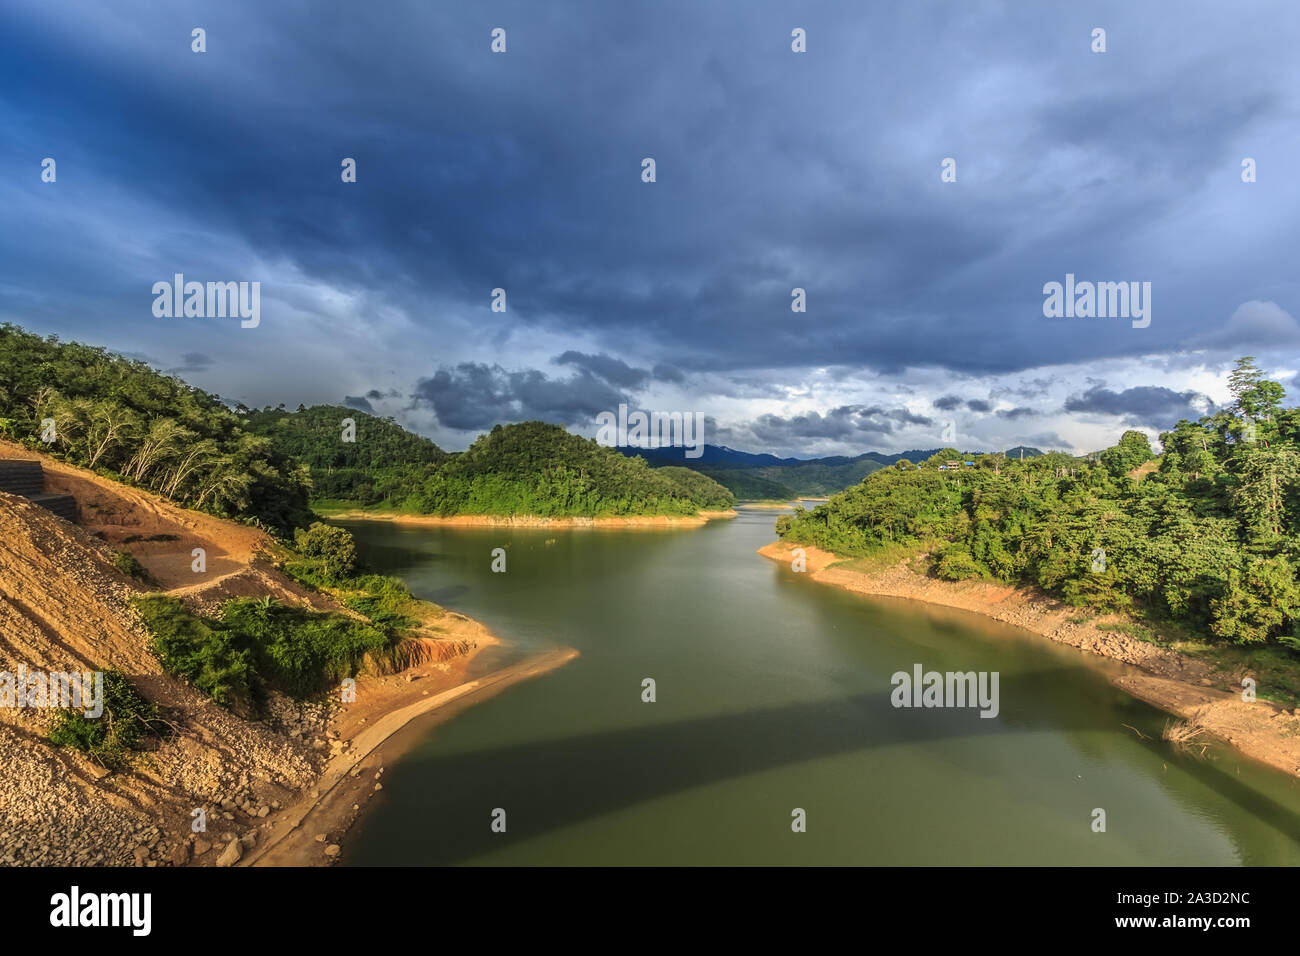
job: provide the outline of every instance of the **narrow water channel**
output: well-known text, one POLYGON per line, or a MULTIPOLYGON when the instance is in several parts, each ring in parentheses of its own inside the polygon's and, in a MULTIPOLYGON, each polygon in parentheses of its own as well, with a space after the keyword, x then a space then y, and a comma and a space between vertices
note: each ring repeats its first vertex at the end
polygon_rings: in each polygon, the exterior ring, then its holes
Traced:
POLYGON ((481 670, 557 644, 576 647, 582 656, 547 676, 514 687, 434 729, 411 728, 412 746, 385 774, 384 787, 347 841, 343 861, 352 864, 1148 864, 1294 864, 1300 862, 1300 787, 1289 778, 1220 748, 1204 760, 1175 752, 1159 739, 1166 715, 1117 691, 1085 655, 982 617, 903 601, 865 598, 820 585, 754 553, 773 538, 774 511, 742 511, 740 517, 691 530, 566 531, 403 527, 383 522, 348 522, 367 564, 404 579, 415 593, 483 621, 512 646, 483 656, 481 670), (923 669, 999 673, 998 717, 984 720, 975 709, 895 709, 890 702, 892 673, 923 669), (491 550, 507 548, 507 573, 491 572, 491 550), (791 832, 794 809, 806 811, 806 833, 791 832), (655 679, 657 702, 642 702, 644 678, 655 679), (490 829, 496 808, 506 811, 506 833, 490 829), (1106 810, 1106 832, 1092 830, 1095 808, 1106 810))

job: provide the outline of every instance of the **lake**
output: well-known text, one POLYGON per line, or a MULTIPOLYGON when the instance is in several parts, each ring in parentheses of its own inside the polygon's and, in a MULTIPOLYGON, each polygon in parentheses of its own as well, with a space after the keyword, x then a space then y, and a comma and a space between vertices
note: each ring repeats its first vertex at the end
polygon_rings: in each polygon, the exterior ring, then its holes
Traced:
POLYGON ((385 522, 346 522, 367 565, 405 580, 414 593, 484 622, 510 645, 485 651, 474 664, 478 674, 556 644, 576 647, 582 655, 557 671, 511 688, 437 727, 408 727, 403 752, 346 842, 342 862, 355 865, 487 864, 1206 865, 1300 863, 1300 787, 1289 777, 1217 747, 1203 760, 1159 740, 1167 715, 1118 691, 1106 679, 1118 666, 977 615, 898 600, 870 598, 828 587, 754 553, 772 539, 776 511, 741 511, 739 518, 681 530, 556 530, 401 526, 385 522), (971 708, 894 708, 891 675, 919 664, 927 671, 997 672, 1000 712, 990 720, 971 708), (506 548, 507 572, 492 573, 492 549, 506 548), (642 702, 643 679, 655 680, 656 702, 642 702), (506 833, 492 832, 492 814, 505 810, 506 833), (1105 810, 1106 832, 1093 832, 1093 811, 1105 810), (794 810, 804 811, 807 832, 792 832, 794 810))

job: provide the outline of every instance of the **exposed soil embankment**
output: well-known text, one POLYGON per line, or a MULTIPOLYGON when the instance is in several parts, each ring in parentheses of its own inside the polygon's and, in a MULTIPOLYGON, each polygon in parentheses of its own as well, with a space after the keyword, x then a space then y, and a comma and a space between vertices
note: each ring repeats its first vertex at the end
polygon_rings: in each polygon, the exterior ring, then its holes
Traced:
MULTIPOLYGON (((110 773, 83 754, 48 742, 56 713, 47 707, 0 707, 0 832, 6 835, 0 863, 14 865, 232 865, 255 850, 283 815, 302 813, 320 795, 320 775, 357 747, 357 741, 381 719, 390 728, 416 715, 419 701, 462 686, 475 652, 498 642, 481 624, 448 610, 425 622, 413 666, 397 675, 364 677, 357 683, 355 703, 327 700, 301 705, 275 695, 266 720, 244 721, 163 672, 129 599, 158 588, 179 597, 200 613, 214 613, 230 597, 265 597, 349 614, 328 596, 308 590, 256 557, 271 541, 259 530, 183 509, 158 497, 0 441, 0 457, 39 458, 46 472, 45 487, 77 498, 78 527, 20 497, 0 492, 0 673, 122 670, 142 694, 159 706, 175 733, 150 745, 128 769, 110 773), (146 585, 119 572, 113 562, 117 550, 130 552, 155 580, 146 585), (193 570, 193 548, 206 551, 207 569, 193 570), (196 811, 201 811, 206 827, 195 832, 196 811)), ((296 862, 327 864, 333 857, 319 846, 296 862)), ((321 829, 341 833, 341 822, 317 813, 321 829)), ((336 812, 350 819, 351 805, 336 812)))
MULTIPOLYGON (((1134 670, 1112 678, 1112 682, 1129 694, 1189 721, 1192 727, 1235 746, 1243 754, 1300 777, 1300 713, 1290 713, 1263 699, 1250 702, 1241 699, 1240 675, 1219 675, 1207 664, 1173 650, 1098 625, 1123 621, 1119 616, 1079 621, 1080 611, 1037 591, 984 581, 947 582, 914 569, 914 558, 877 572, 863 572, 846 565, 843 558, 811 546, 803 546, 807 572, 812 580, 866 595, 911 599, 977 613, 1027 630, 1063 644, 1133 666, 1134 670)), ((790 565, 796 545, 779 540, 760 548, 759 555, 790 565)))
POLYGON ((360 814, 363 803, 381 789, 385 760, 399 754, 387 745, 395 734, 414 721, 446 720, 468 706, 500 692, 518 682, 546 674, 579 656, 574 648, 558 648, 538 654, 479 678, 465 681, 436 693, 407 684, 406 689, 387 687, 377 695, 372 693, 367 707, 352 708, 340 724, 352 745, 330 761, 309 796, 278 819, 258 848, 243 861, 243 865, 309 865, 336 857, 340 851, 339 840, 360 814))
POLYGON ((563 517, 468 515, 443 516, 402 514, 362 511, 348 511, 331 513, 330 518, 344 520, 360 519, 389 521, 402 524, 437 526, 551 528, 644 528, 697 527, 716 519, 737 517, 736 510, 702 511, 692 516, 661 516, 563 517))

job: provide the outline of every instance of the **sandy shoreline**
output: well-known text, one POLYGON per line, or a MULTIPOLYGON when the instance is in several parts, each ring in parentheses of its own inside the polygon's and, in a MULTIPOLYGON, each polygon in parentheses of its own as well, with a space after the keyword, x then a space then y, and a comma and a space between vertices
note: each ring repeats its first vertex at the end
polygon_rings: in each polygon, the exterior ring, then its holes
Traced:
POLYGON ((476 651, 452 661, 418 667, 386 678, 364 680, 357 684, 357 704, 345 708, 333 724, 340 740, 346 742, 346 750, 331 759, 309 791, 299 801, 278 814, 274 824, 262 832, 256 849, 245 855, 238 865, 282 866, 329 865, 337 856, 342 838, 364 811, 366 802, 380 790, 385 759, 396 758, 405 748, 393 745, 393 738, 418 722, 424 730, 450 719, 471 706, 521 681, 540 676, 578 657, 576 649, 563 647, 535 654, 521 661, 471 679, 464 679, 472 661, 485 649, 501 644, 480 623, 461 617, 478 634, 476 651))
MULTIPOLYGON (((1241 680, 1248 672, 1224 674, 1185 654, 1096 626, 1113 618, 1074 623, 1081 611, 1038 592, 987 581, 948 582, 916 572, 907 561, 882 571, 869 573, 838 565, 844 558, 811 546, 804 546, 808 575, 815 581, 865 595, 915 600, 977 613, 1021 628, 1060 643, 1129 665, 1141 671, 1111 677, 1112 684, 1133 696, 1184 719, 1248 757, 1300 778, 1300 716, 1262 699, 1247 703, 1241 699, 1241 680)), ((758 554, 780 563, 790 563, 795 545, 778 540, 759 549, 758 554)))
POLYGON ((469 515, 441 516, 349 511, 330 513, 325 516, 332 520, 366 520, 387 521, 400 524, 431 526, 553 528, 579 529, 586 528, 644 528, 699 527, 711 520, 736 517, 738 513, 733 509, 710 511, 702 511, 693 516, 621 516, 599 517, 560 517, 469 515))

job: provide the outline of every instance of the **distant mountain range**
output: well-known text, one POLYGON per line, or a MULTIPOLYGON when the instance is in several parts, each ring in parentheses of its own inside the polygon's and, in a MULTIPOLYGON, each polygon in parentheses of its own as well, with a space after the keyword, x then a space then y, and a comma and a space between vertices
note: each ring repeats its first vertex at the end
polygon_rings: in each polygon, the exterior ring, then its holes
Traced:
MULTIPOLYGON (((860 482, 870 473, 904 459, 915 462, 923 462, 943 449, 916 449, 893 454, 869 452, 856 456, 833 456, 809 459, 783 458, 767 453, 750 453, 723 446, 705 444, 699 458, 684 458, 683 448, 621 448, 625 455, 643 458, 654 467, 670 465, 684 466, 707 475, 726 487, 740 499, 785 499, 828 496, 860 482)), ((1039 449, 1024 446, 1017 446, 1004 452, 1009 457, 1031 457, 1043 454, 1039 449)))

